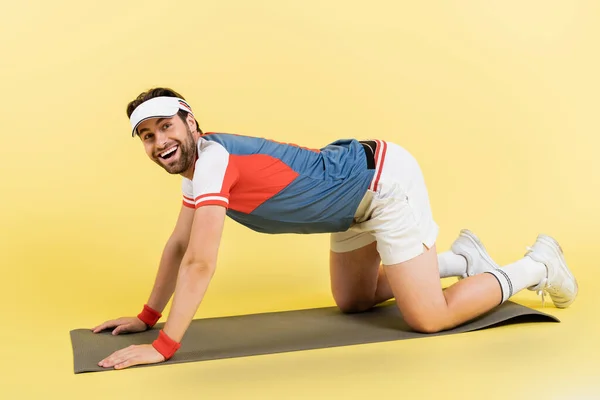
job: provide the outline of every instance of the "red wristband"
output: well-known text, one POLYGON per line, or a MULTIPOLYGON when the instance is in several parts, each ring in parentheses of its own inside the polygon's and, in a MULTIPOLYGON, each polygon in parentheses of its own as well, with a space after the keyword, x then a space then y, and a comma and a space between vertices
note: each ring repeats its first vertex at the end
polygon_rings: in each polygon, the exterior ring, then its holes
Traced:
POLYGON ((170 359, 180 347, 181 344, 173 340, 161 329, 158 337, 152 344, 155 349, 164 356, 166 360, 170 359))
POLYGON ((162 315, 161 313, 153 309, 146 304, 145 304, 142 311, 137 317, 144 322, 147 326, 152 327, 154 326, 161 317, 162 315))

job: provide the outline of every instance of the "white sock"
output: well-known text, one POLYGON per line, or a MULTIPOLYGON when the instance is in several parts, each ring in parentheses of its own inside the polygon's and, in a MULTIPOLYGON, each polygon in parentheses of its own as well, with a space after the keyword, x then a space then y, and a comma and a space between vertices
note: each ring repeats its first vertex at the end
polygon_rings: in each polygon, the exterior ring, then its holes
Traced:
POLYGON ((451 251, 446 251, 438 254, 438 262, 439 266, 440 278, 462 276, 466 274, 467 264, 467 260, 463 256, 455 254, 451 251))
POLYGON ((527 256, 517 261, 490 272, 488 272, 496 277, 501 287, 502 293, 502 304, 515 294, 526 288, 537 285, 540 281, 546 277, 547 271, 546 266, 542 263, 537 262, 527 256))

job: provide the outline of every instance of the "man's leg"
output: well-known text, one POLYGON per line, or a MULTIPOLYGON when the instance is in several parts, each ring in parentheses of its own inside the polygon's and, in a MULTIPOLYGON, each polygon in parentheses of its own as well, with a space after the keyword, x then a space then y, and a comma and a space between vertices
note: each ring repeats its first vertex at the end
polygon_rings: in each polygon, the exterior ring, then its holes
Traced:
MULTIPOLYGON (((330 270, 332 294, 339 308, 345 312, 360 312, 365 311, 385 301, 392 299, 394 295, 387 278, 374 242, 361 248, 349 252, 341 253, 330 252, 330 270)), ((467 267, 465 258, 448 251, 442 259, 447 265, 445 271, 457 271, 457 273, 439 277, 456 276, 462 276, 467 267)))
MULTIPOLYGON (((360 312, 365 311, 385 301, 392 299, 394 295, 387 278, 376 247, 376 242, 362 248, 348 252, 342 253, 330 252, 330 266, 331 288, 334 299, 339 308, 345 312, 360 312)), ((449 266, 456 271, 466 270, 466 262, 464 258, 448 251, 443 260, 450 260, 454 264, 449 266), (464 263, 464 269, 460 265, 464 263)), ((463 274, 457 273, 439 277, 458 276, 463 274)))
MULTIPOLYGON (((525 288, 533 288, 548 291, 556 307, 566 307, 575 299, 577 292, 577 283, 566 267, 560 246, 552 238, 539 236, 537 241, 523 259, 504 267, 487 269, 482 273, 477 273, 474 262, 468 258, 477 252, 465 251, 465 245, 453 246, 453 251, 466 259, 466 272, 463 279, 445 290, 441 287, 440 268, 443 276, 462 273, 464 264, 460 265, 459 259, 447 252, 442 254, 440 265, 435 244, 438 228, 433 218, 424 177, 417 160, 405 149, 393 143, 378 141, 376 161, 377 169, 372 192, 365 210, 361 210, 361 217, 354 231, 368 232, 377 243, 370 254, 378 253, 384 265, 384 273, 379 273, 379 262, 371 256, 364 291, 342 290, 361 286, 356 270, 361 268, 358 258, 354 260, 352 254, 340 255, 348 259, 332 259, 332 280, 337 298, 345 300, 342 304, 352 304, 353 295, 370 294, 359 308, 364 308, 371 301, 375 302, 375 293, 384 298, 383 294, 394 296, 402 314, 409 325, 419 331, 434 332, 451 328, 468 321, 490 310, 525 288), (382 276, 387 277, 388 289, 383 282, 382 276), (381 288, 377 288, 377 279, 381 279, 381 288), (350 265, 345 271, 343 265, 350 265)), ((361 247, 369 243, 369 236, 354 236, 353 232, 332 235, 332 250, 341 250, 361 247)))
POLYGON ((456 326, 486 312, 500 304, 502 298, 500 285, 492 274, 482 274, 463 279, 443 292, 440 284, 436 248, 435 244, 430 250, 425 249, 423 254, 405 262, 385 267, 386 274, 400 310, 406 322, 415 330, 425 332, 435 332, 456 326))
POLYGON ((523 259, 490 272, 467 277, 443 291, 440 284, 436 249, 435 245, 428 249, 424 246, 424 253, 407 261, 392 265, 384 266, 386 275, 398 306, 405 320, 413 329, 423 332, 436 332, 452 328, 468 321, 496 307, 521 290, 536 287, 548 291, 557 307, 566 307, 573 302, 577 294, 577 283, 567 267, 559 245, 552 238, 540 236, 532 248, 523 259))
POLYGON ((367 310, 379 303, 388 300, 393 295, 384 275, 383 269, 380 265, 381 260, 376 248, 376 242, 351 251, 341 253, 330 251, 330 266, 331 288, 334 300, 342 312, 359 312, 367 310))
MULTIPOLYGON (((334 298, 343 311, 363 311, 395 297, 387 278, 379 255, 376 248, 376 241, 356 250, 343 253, 330 252, 330 269, 332 290, 334 298)), ((463 229, 452 245, 452 249, 438 255, 438 262, 439 278, 454 277, 464 277, 481 273, 498 267, 489 256, 485 248, 477 236, 471 231, 463 229)))

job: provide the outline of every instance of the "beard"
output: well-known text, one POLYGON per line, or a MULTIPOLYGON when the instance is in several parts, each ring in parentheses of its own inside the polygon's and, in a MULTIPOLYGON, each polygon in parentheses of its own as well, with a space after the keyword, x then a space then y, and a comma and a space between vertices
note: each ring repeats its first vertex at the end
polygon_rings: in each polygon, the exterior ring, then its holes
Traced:
POLYGON ((186 125, 187 136, 183 142, 178 142, 178 147, 177 152, 179 153, 176 160, 172 161, 169 159, 164 160, 159 158, 155 162, 170 174, 180 174, 188 170, 192 166, 195 161, 196 151, 196 145, 191 130, 186 125))

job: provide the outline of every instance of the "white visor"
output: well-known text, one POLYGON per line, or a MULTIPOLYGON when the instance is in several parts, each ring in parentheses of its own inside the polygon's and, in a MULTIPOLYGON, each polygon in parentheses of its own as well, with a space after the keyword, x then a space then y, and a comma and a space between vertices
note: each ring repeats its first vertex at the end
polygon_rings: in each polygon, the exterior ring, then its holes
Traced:
POLYGON ((131 115, 130 120, 132 131, 132 136, 136 136, 136 131, 139 124, 148 119, 155 118, 168 118, 172 117, 180 110, 186 111, 193 115, 191 108, 187 102, 181 98, 164 96, 162 97, 158 97, 145 101, 136 108, 131 115))

